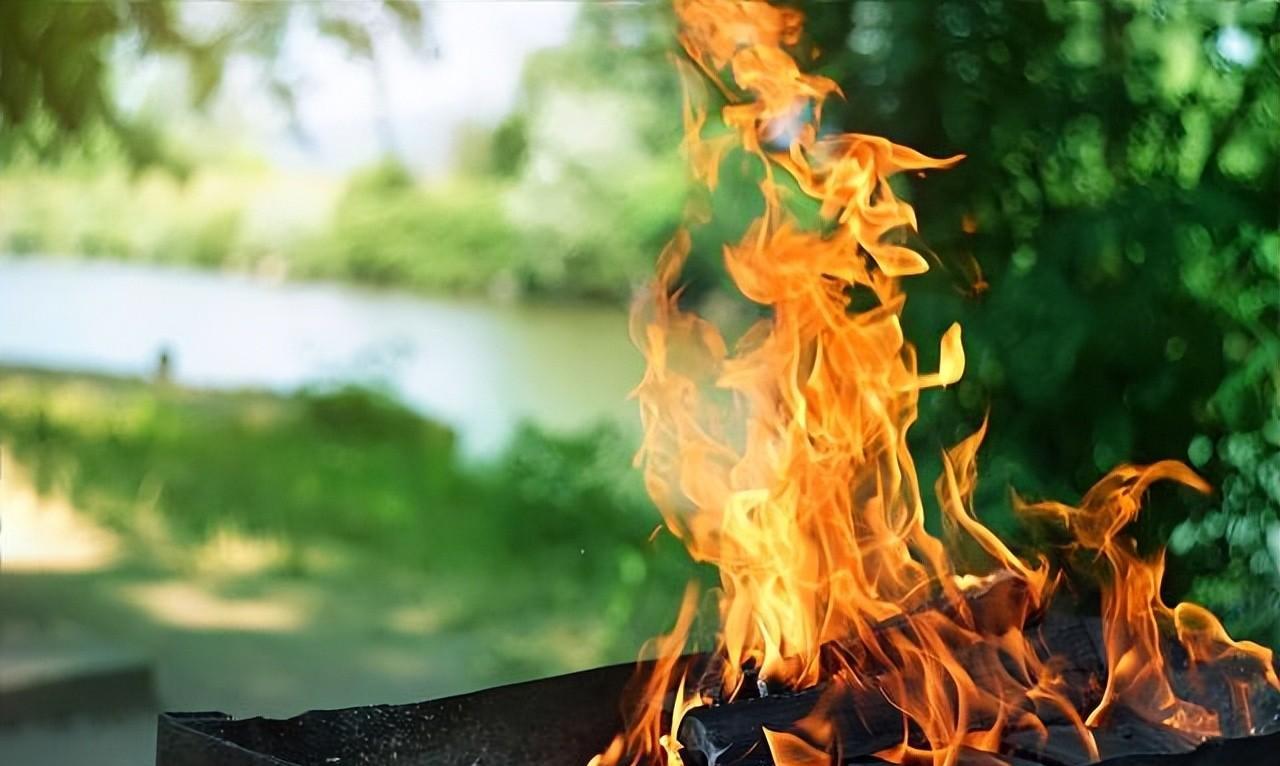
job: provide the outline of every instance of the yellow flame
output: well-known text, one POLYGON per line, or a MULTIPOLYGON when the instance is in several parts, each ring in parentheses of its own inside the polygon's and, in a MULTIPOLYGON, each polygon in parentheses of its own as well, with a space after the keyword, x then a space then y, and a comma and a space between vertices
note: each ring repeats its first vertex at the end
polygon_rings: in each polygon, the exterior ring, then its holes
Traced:
MULTIPOLYGON (((926 259, 902 243, 917 226, 913 207, 896 196, 889 179, 901 172, 948 168, 962 158, 933 159, 883 138, 858 134, 820 135, 823 102, 841 94, 834 81, 802 72, 789 50, 801 42, 803 17, 795 10, 735 0, 674 0, 685 55, 684 145, 695 179, 714 189, 722 157, 736 149, 760 161, 763 211, 738 241, 724 244, 725 269, 740 293, 768 313, 732 344, 715 324, 681 305, 680 275, 691 248, 690 234, 680 231, 659 258, 652 289, 633 311, 632 336, 649 363, 636 392, 645 431, 640 460, 648 490, 668 527, 697 561, 715 564, 720 574, 718 647, 724 662, 723 695, 737 694, 747 667, 771 685, 798 689, 822 682, 871 683, 903 714, 903 741, 879 755, 900 762, 955 763, 962 749, 996 751, 1006 726, 1044 728, 1039 714, 1050 707, 1073 722, 1088 753, 1099 755, 1090 731, 1118 701, 1162 723, 1208 737, 1219 730, 1215 714, 1174 694, 1161 654, 1162 623, 1170 622, 1197 662, 1244 656, 1270 669, 1270 653, 1256 645, 1232 642, 1211 614, 1186 604, 1170 611, 1159 600, 1160 561, 1143 561, 1121 530, 1134 519, 1149 483, 1163 478, 1206 490, 1203 481, 1177 462, 1116 469, 1091 490, 1078 508, 1056 503, 1022 504, 1022 512, 1056 519, 1113 569, 1103 602, 1109 674, 1102 704, 1085 719, 1071 705, 1055 661, 1042 661, 1022 627, 1029 613, 1043 608, 1058 578, 1044 559, 1027 563, 980 521, 973 507, 978 451, 987 425, 945 453, 936 492, 949 536, 977 546, 988 562, 980 573, 958 571, 942 541, 925 530, 921 490, 907 440, 921 390, 959 381, 965 365, 960 326, 954 324, 941 338, 937 371, 922 372, 902 330, 903 278, 927 271, 926 259), (791 186, 817 202, 824 223, 808 229, 783 204, 791 186), (964 591, 1004 582, 1021 583, 994 607, 975 614, 964 591), (706 137, 712 92, 691 77, 700 73, 726 102, 719 112, 728 134, 706 137), (835 668, 818 660, 830 646, 844 647, 835 668), (860 293, 872 307, 854 311, 850 294, 860 293)), ((671 724, 654 711, 676 678, 673 660, 661 662, 647 684, 648 707, 594 764, 679 762, 671 737, 691 703, 682 677, 671 724)), ((828 762, 840 747, 821 710, 797 732, 765 732, 775 763, 797 766, 828 762)), ((671 659, 682 649, 690 606, 661 647, 671 659)))

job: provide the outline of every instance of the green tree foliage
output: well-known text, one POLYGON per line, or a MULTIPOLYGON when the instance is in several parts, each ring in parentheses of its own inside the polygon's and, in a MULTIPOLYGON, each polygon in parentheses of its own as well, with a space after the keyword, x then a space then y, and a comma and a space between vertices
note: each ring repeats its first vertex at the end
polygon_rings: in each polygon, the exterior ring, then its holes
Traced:
POLYGON ((517 177, 523 169, 528 152, 528 127, 523 113, 515 112, 503 119, 497 126, 490 128, 484 125, 468 124, 462 126, 456 131, 453 150, 455 171, 462 175, 508 180, 517 177))
MULTIPOLYGON (((322 34, 343 42, 352 54, 370 59, 375 53, 370 29, 387 17, 395 22, 413 45, 422 40, 424 28, 422 6, 410 0, 385 0, 377 5, 347 6, 343 4, 233 1, 193 21, 182 4, 169 0, 141 2, 48 2, 44 0, 14 0, 0 4, 0 158, 22 147, 48 157, 74 139, 96 130, 112 137, 132 162, 139 165, 175 161, 164 151, 163 134, 158 127, 121 107, 115 91, 113 57, 125 48, 140 56, 165 55, 177 57, 188 65, 191 98, 199 106, 217 91, 229 56, 251 54, 270 64, 280 52, 290 24, 312 24, 322 34)), ((286 79, 270 65, 268 88, 288 104, 289 90, 286 79)))
POLYGON ((716 580, 713 572, 698 568, 689 561, 682 544, 671 535, 654 530, 658 523, 638 472, 631 467, 635 439, 612 425, 603 425, 575 435, 554 434, 528 425, 521 427, 488 476, 489 495, 485 506, 503 519, 502 534, 510 558, 539 558, 554 561, 581 581, 596 583, 608 596, 599 607, 599 621, 616 646, 631 649, 638 631, 668 622, 683 585, 690 577, 705 576, 709 585, 716 580))
MULTIPOLYGON (((923 432, 952 439, 989 409, 993 425, 986 453, 985 507, 997 508, 1008 484, 1033 494, 1071 495, 1117 463, 1176 457, 1195 436, 1264 445, 1260 428, 1275 416, 1280 352, 1280 69, 1280 8, 1275 3, 1026 2, 978 2, 812 4, 809 28, 820 51, 816 69, 840 82, 849 98, 826 113, 832 127, 879 133, 937 156, 968 155, 958 168, 910 184, 926 243, 938 253, 940 269, 913 289, 907 314, 920 338, 935 337, 950 319, 963 320, 970 366, 966 382, 927 405, 923 432)), ((1237 541, 1266 527, 1264 459, 1225 458, 1202 465, 1220 489, 1208 517, 1232 519, 1237 541)), ((1236 568, 1222 575, 1242 584, 1267 556, 1273 576, 1280 559, 1257 533, 1248 549, 1224 541, 1218 552, 1236 568)), ((1153 540, 1164 540, 1181 516, 1157 510, 1142 529, 1153 540)), ((1235 626, 1255 635, 1280 628, 1273 597, 1270 610, 1235 626)), ((1173 561, 1175 583, 1195 580, 1194 562, 1173 561)), ((1217 607, 1230 599, 1207 597, 1217 607)))
POLYGON ((687 189, 677 149, 681 131, 677 80, 668 60, 674 27, 663 4, 619 5, 584 4, 567 45, 533 54, 526 64, 516 122, 503 129, 522 129, 523 140, 503 139, 520 147, 521 156, 513 188, 505 201, 512 220, 529 232, 528 247, 537 253, 527 277, 532 289, 547 292, 554 284, 575 283, 579 294, 595 297, 622 297, 648 276, 654 256, 676 226, 687 189))
POLYGON ((1196 437, 1189 450, 1192 463, 1221 477, 1221 505, 1198 517, 1186 520, 1175 527, 1168 541, 1172 553, 1184 557, 1196 574, 1191 583, 1191 597, 1215 608, 1243 632, 1276 638, 1276 617, 1280 608, 1280 479, 1280 417, 1273 416, 1260 430, 1229 434, 1218 441, 1217 450, 1207 436, 1196 437))
POLYGON ((352 281, 375 285, 423 289, 427 291, 483 292, 514 269, 521 252, 516 232, 506 222, 493 185, 462 182, 432 189, 421 188, 401 163, 389 160, 353 176, 333 212, 327 229, 311 247, 299 248, 294 265, 300 275, 352 281))

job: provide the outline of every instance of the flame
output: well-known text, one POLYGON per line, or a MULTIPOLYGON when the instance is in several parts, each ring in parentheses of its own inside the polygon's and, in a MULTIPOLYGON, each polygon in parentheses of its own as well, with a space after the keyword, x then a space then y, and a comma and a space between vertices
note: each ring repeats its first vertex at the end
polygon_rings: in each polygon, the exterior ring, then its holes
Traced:
MULTIPOLYGON (((741 295, 769 312, 732 343, 716 325, 681 305, 680 275, 692 245, 688 231, 680 231, 660 256, 653 287, 633 312, 632 334, 649 365, 636 391, 645 431, 640 456, 647 488, 669 529, 697 561, 714 564, 720 573, 718 655, 723 661, 721 698, 741 696, 750 670, 769 688, 873 687, 903 714, 903 739, 878 755, 897 762, 955 764, 962 750, 996 751, 1006 727, 1043 729, 1042 714, 1050 708, 1073 723, 1088 754, 1099 756, 1092 732, 1117 704, 1200 737, 1221 732, 1215 713, 1179 696, 1166 671, 1161 638, 1172 625, 1194 663, 1243 658, 1278 688, 1268 649, 1230 639, 1212 614, 1189 604, 1170 609, 1160 601, 1161 560, 1144 560, 1124 533, 1151 482, 1165 479, 1207 491, 1202 480, 1179 463, 1117 467, 1075 507, 1055 503, 1019 504, 1021 513, 1057 521, 1111 570, 1102 598, 1108 673, 1102 703, 1085 717, 1071 704, 1058 662, 1042 660, 1023 626, 1029 615, 1044 609, 1059 578, 1044 558, 1026 562, 980 521, 973 507, 977 454, 987 425, 945 453, 936 491, 948 543, 926 531, 921 489, 907 441, 921 391, 957 382, 965 368, 961 329, 955 324, 940 339, 937 371, 921 372, 900 320, 906 303, 901 280, 928 270, 927 260, 903 242, 917 227, 915 212, 889 185, 894 174, 949 168, 962 158, 934 159, 874 135, 819 133, 823 102, 841 93, 834 81, 802 72, 789 50, 801 41, 803 16, 792 9, 728 0, 675 0, 683 51, 685 148, 695 179, 714 189, 725 153, 738 149, 760 161, 763 211, 738 241, 724 245, 725 268, 741 295), (797 194, 817 201, 823 224, 806 229, 785 203, 797 194), (977 573, 960 571, 948 551, 959 543, 980 552, 985 561, 977 573), (708 135, 710 93, 697 74, 723 97, 724 135, 708 135), (979 588, 1006 589, 994 608, 977 609, 965 595, 979 588)), ((693 609, 688 598, 674 632, 666 637, 629 727, 591 765, 681 762, 671 739, 684 712, 705 701, 674 677, 693 609), (661 705, 672 686, 678 689, 671 721, 665 721, 661 705)), ((765 732, 775 762, 792 766, 829 762, 840 747, 818 711, 804 733, 765 732)))
POLYGON ((639 691, 626 693, 627 698, 636 704, 627 713, 625 730, 613 738, 606 750, 591 759, 587 766, 608 766, 621 763, 683 765, 672 737, 686 712, 704 703, 700 694, 690 687, 680 660, 694 618, 697 601, 697 590, 691 583, 686 589, 675 624, 670 632, 650 642, 655 656, 652 668, 636 677, 643 682, 639 691), (678 670, 681 674, 676 690, 667 732, 663 733, 667 692, 672 686, 671 681, 678 670))
POLYGON ((1077 547, 1093 552, 1110 566, 1111 584, 1103 589, 1103 630, 1110 671, 1102 700, 1086 721, 1091 726, 1099 725, 1118 701, 1147 718, 1202 737, 1221 734, 1217 713, 1178 696, 1167 674, 1162 641, 1166 625, 1173 624, 1177 638, 1192 662, 1216 664, 1229 658, 1244 660, 1256 679, 1280 689, 1270 650, 1252 642, 1233 642, 1216 617, 1201 607, 1184 602, 1171 609, 1163 601, 1159 592, 1164 569, 1163 553, 1149 560, 1141 558, 1132 539, 1123 535, 1124 528, 1138 516, 1141 497, 1153 481, 1168 479, 1207 493, 1211 488, 1185 465, 1171 460, 1144 467, 1122 466, 1112 471, 1087 493, 1078 508, 1052 502, 1019 505, 1020 512, 1054 518, 1071 533, 1077 547))

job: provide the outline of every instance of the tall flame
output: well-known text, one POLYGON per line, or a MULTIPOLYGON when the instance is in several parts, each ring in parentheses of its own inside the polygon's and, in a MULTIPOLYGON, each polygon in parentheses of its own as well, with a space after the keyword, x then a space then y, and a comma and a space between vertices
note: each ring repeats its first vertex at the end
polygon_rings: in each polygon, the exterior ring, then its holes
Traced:
MULTIPOLYGON (((879 754, 891 760, 954 763, 962 748, 995 751, 1005 727, 1036 727, 1048 707, 1074 721, 1086 750, 1097 757, 1092 731, 1117 704, 1203 737, 1220 731, 1214 713, 1178 696, 1165 671, 1160 633, 1172 624, 1194 661, 1212 662, 1226 655, 1250 658, 1278 688, 1268 649, 1231 641, 1211 614, 1188 604, 1171 610, 1160 601, 1161 562, 1143 559, 1123 533, 1153 480, 1172 480, 1206 492, 1205 482, 1179 463, 1117 468, 1088 493, 1078 508, 1055 503, 1022 504, 1021 512, 1057 521, 1111 570, 1103 601, 1108 674, 1103 702, 1083 720, 1071 705, 1057 663, 1042 661, 1022 627, 1028 613, 1043 609, 1058 579, 1045 560, 1023 561, 980 521, 972 505, 977 454, 986 426, 945 453, 936 491, 948 534, 977 545, 989 562, 981 576, 957 571, 942 540, 926 531, 919 479, 907 442, 921 390, 959 381, 965 365, 959 324, 942 336, 937 371, 921 372, 899 321, 906 304, 901 279, 927 271, 927 261, 902 242, 916 227, 915 211, 889 185, 895 173, 949 168, 962 158, 933 159, 882 138, 856 134, 819 135, 823 103, 840 89, 828 78, 803 73, 788 50, 800 43, 803 17, 795 10, 736 0, 674 0, 684 52, 686 149, 695 179, 714 189, 722 157, 735 148, 759 159, 764 211, 738 242, 724 245, 725 266, 739 292, 769 313, 731 344, 716 325, 681 306, 680 274, 692 244, 682 230, 661 255, 649 298, 636 305, 631 330, 649 365, 636 393, 645 429, 641 458, 646 485, 670 532, 683 541, 694 560, 718 566, 721 582, 717 654, 723 659, 723 698, 741 695, 749 668, 768 688, 804 688, 826 681, 875 686, 904 716, 902 743, 879 754), (1000 582, 1017 582, 1021 597, 1008 599, 999 614, 978 614, 964 593, 1000 582), (700 73, 727 101, 720 114, 728 133, 708 135, 708 91, 696 82, 700 73), (797 193, 818 202, 822 225, 806 228, 785 205, 797 193), (925 740, 909 738, 908 722, 925 740)), ((629 729, 592 764, 679 762, 668 738, 687 709, 705 702, 681 683, 672 721, 653 711, 675 680, 673 656, 681 650, 692 608, 688 602, 629 729)), ((840 746, 822 720, 813 720, 802 735, 767 731, 767 741, 778 764, 826 763, 840 746)))

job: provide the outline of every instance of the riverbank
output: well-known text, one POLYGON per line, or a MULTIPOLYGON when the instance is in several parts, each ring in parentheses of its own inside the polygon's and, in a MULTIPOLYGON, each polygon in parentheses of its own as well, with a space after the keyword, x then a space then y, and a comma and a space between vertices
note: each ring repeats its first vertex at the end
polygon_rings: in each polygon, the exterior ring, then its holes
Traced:
POLYGON ((285 393, 320 382, 357 381, 392 393, 415 411, 451 427, 466 458, 497 456, 523 420, 563 433, 585 430, 600 420, 635 421, 635 408, 626 397, 643 372, 642 359, 630 341, 626 311, 604 307, 502 304, 476 299, 426 298, 401 291, 377 291, 334 283, 279 283, 190 268, 97 260, 0 257, 0 360, 74 372, 85 370, 131 375, 151 375, 164 355, 169 378, 184 385, 223 389, 260 388, 285 393))
POLYGON ((426 184, 392 161, 373 165, 344 179, 318 173, 284 172, 241 162, 197 169, 184 178, 158 168, 140 172, 118 164, 72 163, 58 166, 18 165, 0 175, 0 251, 23 255, 65 254, 144 265, 185 266, 290 281, 325 281, 410 291, 428 297, 463 296, 515 303, 625 307, 635 286, 649 278, 654 257, 677 225, 684 192, 679 169, 669 163, 646 170, 630 180, 625 198, 588 216, 578 212, 572 225, 518 214, 522 192, 514 179, 483 176, 461 176, 426 184))

